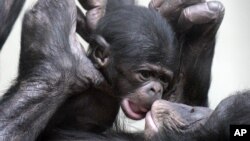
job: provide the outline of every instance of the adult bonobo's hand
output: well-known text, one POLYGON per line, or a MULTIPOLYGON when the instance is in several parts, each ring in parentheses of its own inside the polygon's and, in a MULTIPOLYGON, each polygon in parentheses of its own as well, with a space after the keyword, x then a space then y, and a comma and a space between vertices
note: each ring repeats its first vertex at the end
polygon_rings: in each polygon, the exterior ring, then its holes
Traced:
POLYGON ((76 6, 73 0, 62 0, 58 1, 52 0, 39 0, 35 6, 25 14, 23 21, 21 40, 21 50, 19 70, 19 74, 15 84, 12 86, 0 101, 0 140, 34 140, 46 126, 49 120, 56 111, 72 93, 78 93, 83 92, 90 86, 97 85, 103 80, 101 75, 94 67, 91 61, 86 56, 83 49, 77 41, 75 32, 76 26, 76 19, 77 13, 76 6))
POLYGON ((77 15, 77 31, 87 42, 89 39, 89 37, 91 33, 96 27, 99 20, 101 18, 104 16, 107 2, 107 0, 79 0, 80 4, 87 10, 86 17, 78 8, 77 15))
POLYGON ((222 4, 220 2, 216 1, 211 1, 207 2, 204 0, 152 0, 149 5, 150 8, 154 8, 160 12, 163 16, 167 18, 169 22, 171 22, 176 32, 183 34, 183 32, 185 33, 190 32, 191 27, 195 27, 197 28, 202 25, 203 25, 203 32, 200 28, 199 30, 204 34, 201 34, 207 37, 207 35, 212 36, 214 37, 217 30, 220 25, 224 15, 224 8, 222 4), (210 31, 214 31, 213 35, 210 34, 212 33, 203 33, 207 30, 210 31), (217 28, 215 29, 209 29, 211 28, 217 28))
POLYGON ((215 41, 215 37, 218 29, 223 19, 224 13, 224 7, 221 3, 217 1, 193 0, 151 0, 149 7, 157 10, 172 24, 173 28, 176 33, 179 45, 181 46, 181 54, 180 71, 178 79, 176 81, 175 91, 166 95, 165 94, 165 98, 170 100, 177 101, 192 105, 196 105, 207 106, 207 95, 210 83, 211 65, 214 51, 215 41))
POLYGON ((22 37, 22 43, 20 63, 20 70, 19 79, 32 77, 33 73, 37 77, 46 77, 50 82, 63 83, 64 87, 69 87, 70 90, 79 90, 83 91, 90 85, 97 84, 102 81, 102 77, 98 71, 94 67, 90 60, 86 57, 84 50, 80 45, 76 37, 76 21, 77 13, 76 6, 74 2, 59 2, 57 7, 55 2, 50 1, 46 2, 40 2, 29 12, 25 15, 24 19, 22 37), (63 10, 67 5, 69 8, 63 10), (47 6, 52 5, 54 6, 47 6))

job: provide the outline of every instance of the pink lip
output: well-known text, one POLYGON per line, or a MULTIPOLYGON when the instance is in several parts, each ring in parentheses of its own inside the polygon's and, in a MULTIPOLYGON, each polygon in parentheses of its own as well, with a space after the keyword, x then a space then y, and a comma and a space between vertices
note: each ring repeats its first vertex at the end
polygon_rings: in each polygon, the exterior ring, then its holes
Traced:
POLYGON ((145 117, 147 110, 146 112, 145 108, 141 108, 132 102, 128 100, 130 99, 128 99, 127 98, 123 100, 121 104, 121 106, 126 116, 132 119, 137 120, 143 119, 145 117))

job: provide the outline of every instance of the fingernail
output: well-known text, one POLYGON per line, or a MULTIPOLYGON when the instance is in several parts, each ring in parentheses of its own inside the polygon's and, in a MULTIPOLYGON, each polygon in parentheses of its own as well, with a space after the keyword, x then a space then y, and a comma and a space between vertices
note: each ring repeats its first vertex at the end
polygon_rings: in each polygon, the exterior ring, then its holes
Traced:
POLYGON ((212 1, 207 3, 208 7, 211 11, 217 12, 218 11, 223 11, 221 10, 225 8, 224 7, 221 2, 217 1, 212 1))

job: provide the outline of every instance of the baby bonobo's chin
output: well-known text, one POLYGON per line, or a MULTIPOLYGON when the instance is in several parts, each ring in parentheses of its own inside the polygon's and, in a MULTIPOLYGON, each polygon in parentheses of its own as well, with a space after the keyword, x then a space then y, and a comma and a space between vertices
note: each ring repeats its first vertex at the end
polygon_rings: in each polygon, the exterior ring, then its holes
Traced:
POLYGON ((145 108, 137 103, 134 102, 128 98, 124 98, 126 99, 123 99, 121 105, 122 109, 126 116, 134 120, 138 120, 143 119, 146 115, 146 114, 148 111, 149 110, 145 108))
POLYGON ((201 125, 203 125, 209 116, 211 115, 212 111, 211 109, 204 107, 194 107, 183 104, 168 102, 170 101, 160 100, 156 100, 152 106, 151 111, 148 112, 146 116, 145 123, 145 135, 148 139, 156 135, 156 133, 162 132, 171 133, 182 133, 186 132, 190 129, 192 129, 196 128, 201 125))

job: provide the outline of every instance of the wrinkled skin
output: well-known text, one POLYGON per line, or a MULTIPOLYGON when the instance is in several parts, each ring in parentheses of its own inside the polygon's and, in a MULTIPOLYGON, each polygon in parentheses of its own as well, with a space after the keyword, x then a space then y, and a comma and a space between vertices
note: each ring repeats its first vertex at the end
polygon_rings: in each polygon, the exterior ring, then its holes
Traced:
POLYGON ((216 1, 211 1, 207 2, 203 0, 152 0, 149 5, 149 7, 157 10, 170 22, 173 27, 179 42, 182 46, 181 50, 182 54, 181 64, 179 74, 175 81, 175 90, 164 95, 164 99, 184 103, 188 105, 207 106, 207 99, 208 91, 210 84, 211 66, 213 58, 215 43, 215 38, 218 28, 219 28, 224 16, 224 7, 220 2, 216 1))
POLYGON ((90 86, 94 87, 100 86, 101 82, 103 82, 103 76, 94 67, 90 60, 86 56, 83 49, 80 45, 76 38, 76 19, 77 13, 74 1, 62 0, 63 1, 45 0, 40 0, 29 12, 25 14, 22 30, 22 36, 19 74, 17 80, 0 101, 0 121, 0 140, 35 140, 37 137, 45 128, 50 119, 59 107, 70 97, 87 90, 90 86), (59 20, 64 24, 60 24, 59 20))
POLYGON ((202 125, 204 125, 207 120, 207 118, 211 115, 212 111, 211 109, 204 107, 194 107, 182 104, 174 103, 163 100, 157 100, 152 106, 151 111, 147 113, 146 120, 145 130, 145 134, 148 138, 152 138, 153 136, 157 136, 158 133, 165 131, 167 133, 165 134, 172 133, 180 134, 182 133, 186 133, 193 130, 198 127, 202 125))
POLYGON ((77 15, 78 13, 77 20, 77 31, 81 36, 82 37, 87 41, 89 41, 90 36, 93 31, 96 27, 99 20, 105 15, 105 11, 107 2, 107 0, 79 0, 80 4, 84 7, 83 8, 87 10, 86 16, 78 9, 77 15))
MULTIPOLYGON (((154 64, 141 64, 140 69, 129 66, 132 73, 131 77, 119 77, 115 78, 121 87, 127 79, 132 83, 118 90, 123 95, 114 97, 112 91, 110 92, 101 74, 96 68, 100 68, 105 66, 105 58, 101 60, 99 66, 94 66, 87 56, 76 38, 76 23, 77 11, 75 3, 71 1, 62 1, 40 0, 34 7, 25 14, 23 22, 20 61, 18 77, 13 85, 0 101, 1 118, 0 128, 1 140, 50 140, 71 136, 67 134, 72 134, 86 131, 96 133, 102 132, 112 127, 119 109, 119 103, 128 93, 132 88, 134 94, 139 94, 139 97, 135 96, 128 96, 129 100, 125 99, 124 110, 134 110, 126 113, 132 118, 137 119, 143 118, 155 100, 160 99, 163 92, 172 78, 173 74, 172 69, 174 65, 168 67, 172 70, 167 70, 165 61, 168 60, 174 64, 173 57, 164 54, 162 58, 157 55, 155 59, 165 62, 161 66, 154 64), (137 102, 141 100, 139 104, 132 102, 137 102), (153 75, 156 71, 158 75, 153 75), (132 84, 136 84, 135 88, 132 84)), ((152 12, 145 8, 141 8, 151 16, 149 17, 140 12, 156 28, 164 42, 168 42, 169 45, 167 49, 173 48, 172 43, 174 39, 165 33, 172 33, 169 28, 158 26, 152 22, 151 18, 155 18, 166 25, 165 21, 157 12, 152 12)), ((97 60, 104 56, 99 52, 93 55, 98 56, 97 60)), ((133 12, 129 11, 132 18, 137 19, 133 12)), ((168 54, 165 47, 163 52, 168 54)), ((133 7, 134 11, 138 11, 136 7, 133 7)), ((159 49, 156 53, 162 54, 159 49)), ((144 22, 139 21, 139 25, 144 22)), ((145 55, 139 51, 140 55, 145 55)), ((122 71, 126 72, 124 67, 122 71)), ((127 72, 127 76, 131 74, 127 72)), ((112 80, 108 77, 107 80, 112 80)), ((103 44, 104 46, 109 44, 103 44)), ((116 75, 110 75, 111 77, 116 75)))
POLYGON ((160 101, 156 101, 153 105, 151 111, 146 118, 146 125, 145 134, 148 138, 148 140, 162 140, 175 141, 179 140, 186 141, 224 141, 229 141, 230 133, 230 125, 250 125, 250 113, 249 109, 250 105, 249 103, 250 97, 250 91, 237 93, 223 100, 219 104, 214 111, 204 107, 193 107, 181 104, 173 103, 162 100, 160 101))
MULTIPOLYGON (((77 17, 77 31, 84 39, 88 41, 91 33, 95 29, 97 24, 101 17, 103 17, 105 13, 106 3, 107 5, 107 0, 79 0, 80 3, 87 11, 86 17, 78 8, 77 17)), ((1 25, 0 30, 0 50, 5 42, 11 30, 13 25, 17 18, 26 0, 17 0, 19 1, 11 0, 1 0, 0 3, 0 20, 1 18, 0 25, 1 25)))
MULTIPOLYGON (((76 8, 72 1, 57 1, 41 0, 26 16, 24 22, 22 35, 28 34, 29 36, 22 36, 22 48, 19 77, 14 85, 5 95, 1 102, 0 107, 2 113, 0 117, 4 122, 0 122, 1 136, 1 140, 35 140, 45 127, 51 117, 53 121, 58 118, 52 116, 62 104, 72 95, 86 90, 91 86, 103 89, 108 87, 101 85, 103 81, 102 75, 96 69, 87 57, 86 57, 75 36, 76 8), (22 130, 27 128, 32 130, 22 130)), ((182 54, 181 69, 179 77, 175 78, 176 89, 171 93, 167 93, 164 97, 169 100, 196 105, 206 105, 206 94, 202 93, 201 98, 198 90, 205 87, 195 85, 191 82, 199 82, 205 84, 197 77, 192 77, 189 73, 203 76, 204 69, 196 68, 197 64, 192 64, 197 56, 204 57, 203 48, 197 47, 201 44, 200 40, 205 41, 203 42, 204 48, 210 45, 213 51, 214 37, 221 20, 223 16, 215 16, 215 19, 208 19, 209 22, 202 23, 190 22, 185 21, 186 18, 203 9, 202 4, 198 5, 202 1, 196 1, 194 5, 198 4, 197 11, 182 15, 181 13, 182 9, 178 12, 180 17, 184 17, 178 26, 182 25, 184 29, 173 25, 177 20, 169 20, 174 27, 178 40, 183 43, 183 47, 187 46, 191 48, 185 48, 182 54), (190 81, 196 90, 194 94, 185 89, 188 84, 187 82, 190 81), (206 41, 201 37, 210 37, 206 41), (194 35, 190 40, 189 34, 194 35), (188 60, 192 63, 188 65, 187 61, 188 60), (206 36, 200 33, 207 33, 206 36)), ((85 20, 81 21, 85 16, 79 17, 79 11, 77 22, 83 22, 82 27, 87 30, 82 36, 88 38, 87 33, 95 28, 95 23, 103 16, 104 0, 96 3, 90 3, 89 8, 97 11, 90 15, 94 15, 93 21, 91 16, 85 20)), ((187 125, 196 120, 196 116, 185 116, 185 120, 187 125)), ((71 112, 63 111, 62 113, 70 116, 74 119, 82 116, 77 113, 71 114, 71 112)), ((145 108, 131 106, 134 112, 144 112, 145 108)), ((80 122, 81 124, 75 123, 79 128, 86 127, 84 122, 80 122)), ((159 10, 168 18, 169 11, 159 10)), ((212 55, 208 54, 208 66, 212 59, 212 55)), ((206 16, 202 15, 193 20, 198 21, 206 16)), ((147 72, 146 74, 139 72, 139 76, 148 77, 147 72)), ((206 84, 210 79, 204 79, 206 88, 210 86, 206 84)), ((109 111, 116 116, 117 109, 109 111)), ((165 74, 172 77, 172 71, 170 74, 168 69, 165 74)), ((75 100, 83 100, 76 97, 70 102, 75 103, 75 100)), ((92 115, 93 110, 90 109, 87 114, 92 115)), ((184 11, 188 6, 192 10, 192 6, 186 4, 184 11)), ((69 122, 60 121, 64 126, 69 122)), ((145 68, 155 68, 148 64, 145 68)), ((98 57, 104 57, 104 62, 107 54, 102 55, 98 57)), ((206 76, 210 76, 210 71, 206 72, 206 76)), ((111 116, 111 124, 115 117, 111 116)), ((204 54, 214 52, 210 50, 204 54)), ((153 102, 153 100, 149 102, 150 107, 153 102)), ((106 102, 108 109, 112 109, 106 102)), ((151 5, 152 8, 156 8, 156 5, 151 5)), ((106 139, 113 138, 108 135, 106 139)), ((170 123, 167 127, 173 127, 170 123)), ((145 84, 145 89, 140 89, 143 91, 147 88, 145 84)), ((69 108, 73 108, 68 103, 69 108)), ((142 102, 140 106, 146 103, 142 102)), ((57 135, 52 132, 51 135, 57 135)), ((81 106, 76 108, 82 109, 81 106)), ((160 67, 156 67, 158 71, 160 67)), ((92 1, 85 1, 86 3, 92 1)))

